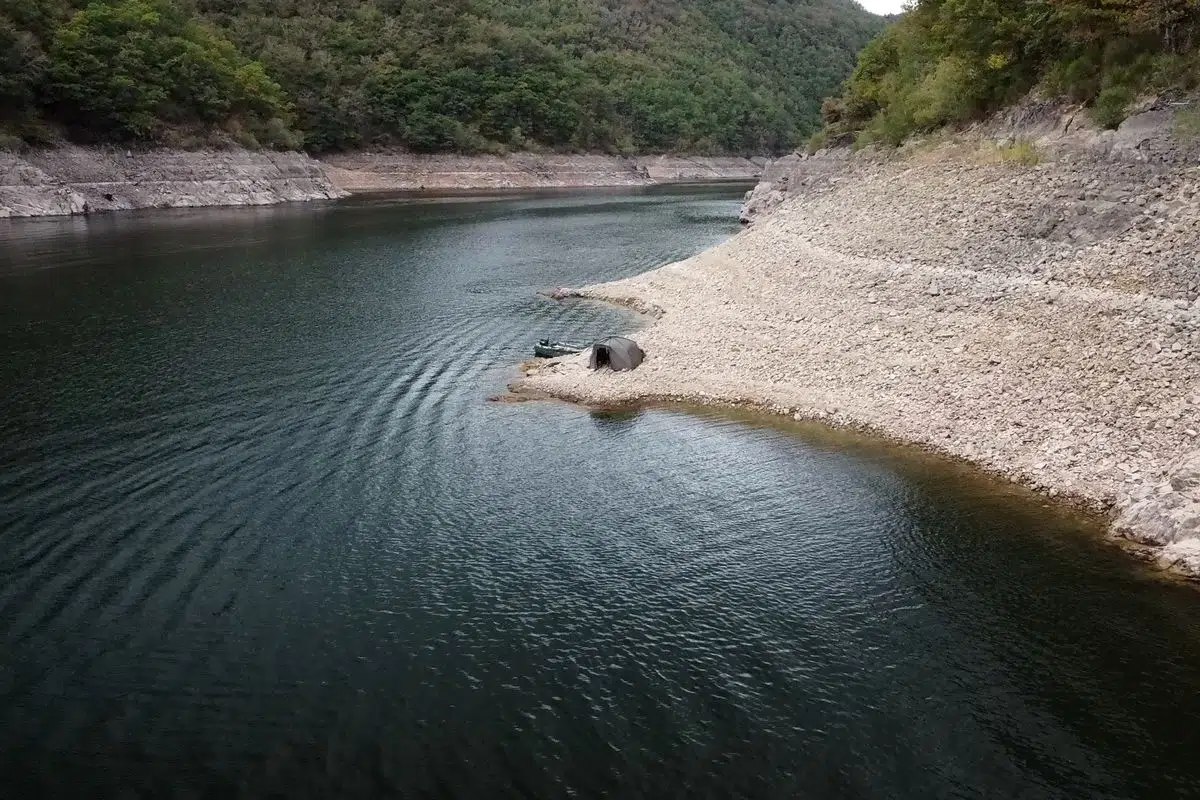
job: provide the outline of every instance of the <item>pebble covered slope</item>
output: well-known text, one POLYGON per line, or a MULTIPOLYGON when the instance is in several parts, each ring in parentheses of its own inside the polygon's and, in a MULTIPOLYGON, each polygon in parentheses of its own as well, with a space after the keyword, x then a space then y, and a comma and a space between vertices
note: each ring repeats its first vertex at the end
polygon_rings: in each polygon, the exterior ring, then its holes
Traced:
POLYGON ((1036 164, 1005 163, 996 148, 953 145, 899 159, 843 158, 836 168, 798 169, 757 190, 751 202, 773 192, 773 212, 724 244, 691 259, 632 278, 579 290, 583 297, 619 302, 658 317, 635 336, 648 354, 643 366, 631 373, 589 372, 576 357, 535 365, 515 387, 588 403, 624 403, 653 398, 753 404, 793 416, 864 428, 964 459, 1053 495, 1113 512, 1114 532, 1156 547, 1160 566, 1200 575, 1200 182, 1194 166, 1113 157, 1063 158, 1036 164))

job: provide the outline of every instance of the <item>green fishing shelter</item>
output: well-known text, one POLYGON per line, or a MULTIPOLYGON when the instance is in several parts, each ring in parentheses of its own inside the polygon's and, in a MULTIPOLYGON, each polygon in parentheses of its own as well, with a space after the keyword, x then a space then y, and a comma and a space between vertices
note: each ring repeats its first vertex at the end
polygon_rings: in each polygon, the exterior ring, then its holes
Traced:
POLYGON ((594 370, 607 367, 615 371, 621 371, 632 370, 642 363, 644 357, 644 353, 637 343, 630 339, 622 337, 610 337, 593 343, 589 360, 589 367, 594 370))

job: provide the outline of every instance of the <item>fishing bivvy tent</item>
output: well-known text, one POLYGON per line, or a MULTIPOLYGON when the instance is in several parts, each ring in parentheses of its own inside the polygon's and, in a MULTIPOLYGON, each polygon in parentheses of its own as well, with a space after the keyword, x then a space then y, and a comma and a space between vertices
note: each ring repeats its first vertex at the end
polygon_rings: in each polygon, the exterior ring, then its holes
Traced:
POLYGON ((610 337, 593 343, 589 360, 589 367, 594 370, 606 366, 615 371, 632 370, 642 363, 644 356, 642 349, 632 340, 622 337, 610 337))

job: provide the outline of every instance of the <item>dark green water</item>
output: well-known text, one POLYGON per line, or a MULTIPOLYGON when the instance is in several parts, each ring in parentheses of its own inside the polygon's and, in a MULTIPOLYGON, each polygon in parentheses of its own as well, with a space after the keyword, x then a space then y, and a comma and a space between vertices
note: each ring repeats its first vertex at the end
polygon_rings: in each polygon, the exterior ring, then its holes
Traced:
POLYGON ((605 417, 557 403, 489 404, 540 335, 579 339, 625 328, 629 318, 611 308, 540 300, 535 290, 616 278, 698 251, 735 231, 736 190, 710 189, 411 204, 378 201, 319 207, 142 215, 0 224, 0 797, 433 797, 1126 798, 1191 796, 1200 783, 1200 593, 1152 579, 1083 522, 961 469, 849 438, 729 416, 662 410, 605 417))

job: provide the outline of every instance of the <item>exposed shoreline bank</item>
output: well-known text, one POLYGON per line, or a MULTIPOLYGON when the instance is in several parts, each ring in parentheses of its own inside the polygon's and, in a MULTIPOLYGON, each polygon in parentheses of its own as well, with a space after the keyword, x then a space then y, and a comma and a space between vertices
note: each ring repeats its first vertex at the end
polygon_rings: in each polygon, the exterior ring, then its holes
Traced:
POLYGON ((410 191, 487 191, 542 188, 617 188, 700 181, 757 181, 766 163, 763 158, 660 156, 631 158, 593 155, 546 155, 527 153, 497 156, 421 155, 392 152, 339 154, 319 160, 301 153, 252 152, 244 150, 198 151, 151 150, 135 152, 118 148, 68 146, 20 153, 0 152, 0 218, 76 215, 148 208, 252 206, 337 199, 353 194, 410 191))
POLYGON ((332 181, 344 190, 354 193, 433 190, 461 190, 468 191, 543 188, 614 188, 703 181, 755 181, 762 176, 767 160, 730 157, 566 155, 519 153, 506 156, 419 155, 389 152, 361 152, 328 156, 323 162, 332 181))
POLYGON ((251 152, 246 150, 194 151, 154 150, 133 152, 115 147, 63 147, 18 153, 0 152, 0 217, 27 217, 81 215, 148 208, 174 208, 232 206, 256 206, 341 198, 347 194, 329 180, 321 163, 302 153, 251 152))
POLYGON ((1200 575, 1200 287, 1194 265, 1200 245, 1200 181, 1193 168, 1169 161, 1067 158, 1039 164, 992 163, 976 150, 948 147, 898 160, 859 158, 793 167, 755 195, 774 192, 773 212, 736 237, 698 256, 632 278, 582 289, 578 296, 626 305, 656 318, 635 336, 647 352, 646 363, 632 373, 591 373, 574 358, 536 365, 514 387, 595 406, 667 401, 742 406, 867 432, 962 460, 1046 494, 1112 516, 1113 531, 1155 551, 1159 567, 1200 575))

